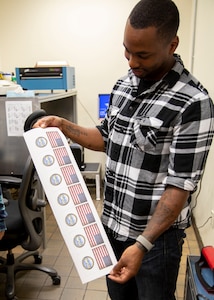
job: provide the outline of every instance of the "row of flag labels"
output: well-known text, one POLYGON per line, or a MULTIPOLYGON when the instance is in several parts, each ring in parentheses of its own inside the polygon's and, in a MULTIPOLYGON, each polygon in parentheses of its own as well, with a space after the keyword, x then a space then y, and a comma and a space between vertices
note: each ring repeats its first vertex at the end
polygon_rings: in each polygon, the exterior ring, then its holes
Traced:
POLYGON ((108 239, 84 180, 69 146, 67 140, 61 131, 53 126, 45 129, 37 128, 31 130, 24 133, 24 138, 35 166, 42 185, 60 230, 82 282, 86 283, 93 280, 108 274, 116 262, 116 258, 108 239))

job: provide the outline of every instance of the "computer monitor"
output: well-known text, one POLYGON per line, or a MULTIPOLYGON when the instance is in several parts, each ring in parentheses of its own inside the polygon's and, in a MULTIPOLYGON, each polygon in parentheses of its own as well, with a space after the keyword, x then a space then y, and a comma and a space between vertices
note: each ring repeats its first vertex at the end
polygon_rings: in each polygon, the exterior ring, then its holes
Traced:
POLYGON ((110 97, 110 94, 100 94, 98 95, 99 101, 99 118, 102 119, 105 117, 106 111, 108 109, 110 97))

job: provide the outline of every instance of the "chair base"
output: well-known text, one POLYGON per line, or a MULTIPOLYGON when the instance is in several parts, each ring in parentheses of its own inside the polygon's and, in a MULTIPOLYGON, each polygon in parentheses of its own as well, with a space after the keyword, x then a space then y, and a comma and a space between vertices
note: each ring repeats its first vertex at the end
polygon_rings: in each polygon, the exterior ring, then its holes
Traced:
POLYGON ((42 261, 42 257, 40 255, 38 251, 29 251, 22 254, 16 258, 14 258, 14 255, 10 250, 7 254, 7 258, 0 257, 0 273, 5 273, 7 277, 6 282, 5 294, 7 299, 9 300, 13 300, 17 299, 15 295, 15 276, 17 272, 27 270, 36 270, 41 271, 49 275, 52 279, 53 284, 55 285, 59 285, 61 280, 60 276, 58 274, 55 269, 40 265, 42 261), (23 259, 24 260, 30 256, 34 256, 34 264, 27 263, 23 263, 23 259))

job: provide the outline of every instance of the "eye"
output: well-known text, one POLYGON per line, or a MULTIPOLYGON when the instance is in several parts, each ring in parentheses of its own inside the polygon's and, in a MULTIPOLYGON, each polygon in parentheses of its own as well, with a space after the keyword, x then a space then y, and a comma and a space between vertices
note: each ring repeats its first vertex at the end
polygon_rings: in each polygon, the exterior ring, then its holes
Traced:
POLYGON ((140 54, 136 55, 138 56, 138 58, 145 60, 150 58, 152 56, 150 54, 146 53, 144 54, 140 54))
POLYGON ((125 49, 124 54, 127 60, 128 59, 130 58, 130 53, 125 49))

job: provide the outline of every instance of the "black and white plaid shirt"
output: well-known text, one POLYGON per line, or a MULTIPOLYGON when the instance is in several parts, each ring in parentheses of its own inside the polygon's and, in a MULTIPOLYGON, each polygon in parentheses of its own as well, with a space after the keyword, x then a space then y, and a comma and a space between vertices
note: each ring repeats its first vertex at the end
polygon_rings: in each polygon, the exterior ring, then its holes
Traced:
MULTIPOLYGON (((214 133, 213 110, 213 103, 204 87, 185 69, 179 56, 175 55, 176 63, 171 71, 161 80, 156 82, 139 94, 139 86, 140 80, 129 70, 128 76, 119 79, 113 89, 108 110, 105 118, 99 129, 105 142, 107 155, 106 168, 104 202, 104 209, 102 217, 102 222, 115 232, 115 237, 120 240, 125 240, 129 237, 135 239, 145 228, 154 211, 159 200, 167 185, 172 185, 191 192, 195 190, 203 172, 214 133)), ((188 202, 173 226, 180 228, 186 228, 190 221, 190 210, 188 202)))

